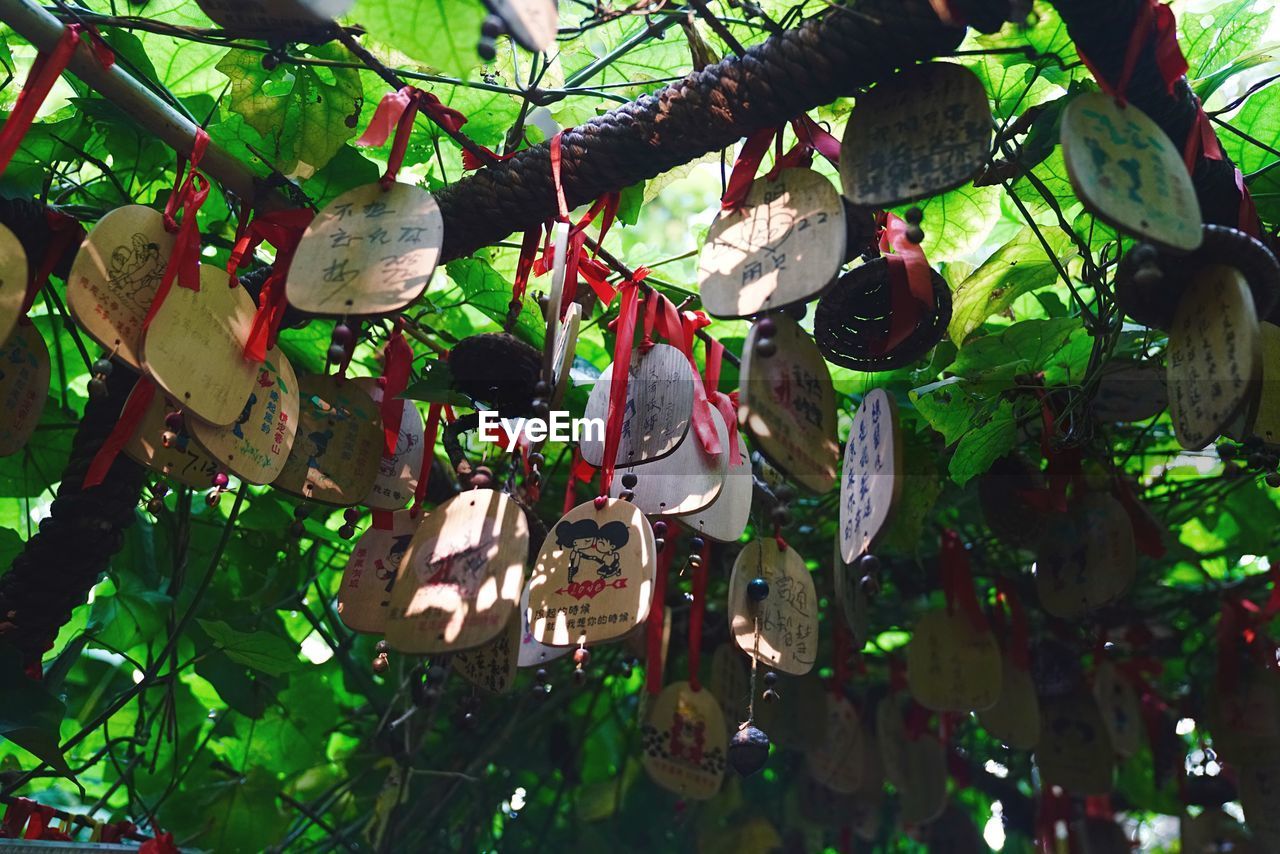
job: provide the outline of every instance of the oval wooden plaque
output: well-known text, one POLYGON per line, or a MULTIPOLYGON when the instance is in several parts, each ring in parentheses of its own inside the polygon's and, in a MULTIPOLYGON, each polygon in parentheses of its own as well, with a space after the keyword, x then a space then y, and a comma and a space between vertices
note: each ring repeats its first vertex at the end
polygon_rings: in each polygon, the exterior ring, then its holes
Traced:
POLYGON ((299 421, 300 395, 297 377, 289 360, 278 348, 272 348, 258 367, 256 380, 245 406, 233 425, 226 427, 215 427, 193 418, 188 427, 195 439, 209 455, 232 473, 249 483, 262 485, 271 483, 281 472, 293 445, 299 421))
POLYGON ((1093 694, 1112 746, 1118 755, 1127 758, 1137 753, 1146 737, 1146 732, 1139 695, 1132 681, 1110 662, 1105 662, 1097 668, 1093 678, 1093 694))
POLYGON ((440 257, 444 225, 439 206, 431 194, 415 186, 396 182, 388 191, 375 183, 354 188, 340 195, 320 211, 304 233, 290 270, 286 289, 289 303, 302 312, 335 316, 384 314, 398 311, 417 299, 425 291, 440 257))
POLYGON ((355 631, 376 634, 385 633, 392 593, 400 565, 422 517, 415 517, 405 510, 391 514, 391 527, 384 530, 370 526, 356 543, 346 565, 337 594, 337 612, 344 625, 355 631))
POLYGON ((876 748, 874 743, 869 743, 857 709, 853 704, 843 697, 828 692, 826 699, 826 736, 821 748, 806 752, 806 765, 809 775, 820 784, 837 793, 850 794, 859 791, 867 764, 865 754, 867 750, 876 748))
POLYGON ((901 444, 899 440, 896 402, 882 389, 874 389, 866 394, 854 417, 845 447, 840 492, 840 539, 841 555, 846 563, 851 563, 868 551, 887 524, 901 492, 901 444))
POLYGON ((990 630, 979 631, 965 613, 959 610, 950 615, 945 609, 935 609, 925 614, 916 625, 907 649, 907 680, 912 695, 922 706, 937 711, 978 711, 992 707, 999 699, 1001 687, 1001 654, 990 630))
POLYGON ((1132 525, 1123 505, 1106 493, 1090 493, 1077 500, 1066 515, 1058 517, 1043 538, 1037 556, 1035 580, 1041 606, 1049 613, 1060 618, 1071 619, 1115 600, 1125 592, 1133 581, 1136 570, 1136 556, 1132 525))
POLYGON ((601 642, 621 637, 648 616, 656 565, 656 549, 652 528, 643 514, 632 503, 609 498, 599 509, 592 500, 576 506, 555 525, 544 542, 530 580, 529 621, 533 638, 543 643, 562 646, 601 642))
POLYGON ((534 639, 528 622, 529 608, 529 587, 527 583, 523 586, 519 608, 522 624, 522 631, 518 659, 518 667, 522 668, 533 667, 539 667, 548 662, 563 657, 571 651, 571 647, 559 647, 543 644, 534 639))
MULTIPOLYGON (((130 458, 152 470, 160 473, 175 482, 197 490, 210 489, 215 474, 220 471, 220 465, 186 432, 177 434, 169 447, 165 447, 162 438, 167 429, 165 420, 168 413, 177 409, 177 405, 165 398, 163 393, 157 389, 133 436, 127 441, 122 450, 130 458)), ((138 393, 136 386, 130 396, 138 393)))
POLYGON ((38 425, 44 410, 50 387, 51 369, 49 350, 39 330, 29 322, 21 320, 0 347, 0 457, 12 455, 24 448, 38 425))
POLYGON ((1029 671, 1018 667, 1007 654, 1002 657, 1002 671, 1000 695, 995 705, 978 713, 979 722, 991 736, 1016 749, 1029 750, 1034 748, 1039 738, 1040 713, 1038 697, 1029 671))
POLYGON ((1209 697, 1206 717, 1215 750, 1222 759, 1237 765, 1260 761, 1280 763, 1280 682, 1273 671, 1255 669, 1242 674, 1238 684, 1231 693, 1213 692, 1209 697))
POLYGON ((486 0, 486 6, 503 21, 506 30, 513 40, 526 49, 535 52, 549 52, 555 47, 559 20, 557 3, 553 0, 486 0))
POLYGON ((21 243, 8 227, 0 224, 0 345, 6 342, 22 314, 22 309, 28 284, 29 268, 25 250, 21 243))
MULTIPOLYGON (((77 323, 89 336, 126 363, 139 370, 142 366, 141 355, 142 324, 154 297, 174 246, 175 238, 165 230, 162 214, 148 207, 129 205, 110 211, 90 231, 75 258, 66 283, 67 306, 77 323)), ((227 287, 225 273, 221 285, 227 287)))
POLYGON ((1071 694, 1055 698, 1046 698, 1041 707, 1042 716, 1039 741, 1035 751, 1035 760, 1044 784, 1059 786, 1077 796, 1106 794, 1111 791, 1115 762, 1105 725, 1092 694, 1082 689, 1071 694))
POLYGON ((760 323, 753 324, 744 343, 740 372, 739 424, 753 437, 758 448, 771 462, 802 486, 817 493, 827 492, 835 481, 837 457, 835 395, 827 365, 813 339, 791 318, 784 314, 771 314, 775 327, 776 352, 770 357, 760 356, 756 346, 760 338, 760 323))
MULTIPOLYGON (((721 443, 724 449, 725 469, 722 489, 710 505, 696 512, 680 517, 680 521, 701 536, 720 542, 736 542, 744 532, 749 519, 754 490, 754 484, 750 456, 745 441, 734 423, 732 441, 737 441, 739 450, 739 464, 734 466, 729 458, 727 443, 721 443)), ((723 422, 717 410, 714 416, 718 426, 723 422)))
POLYGON ((519 601, 528 549, 529 528, 523 510, 509 495, 495 490, 475 489, 459 493, 429 513, 418 527, 401 564, 393 590, 385 638, 397 650, 418 654, 468 649, 486 643, 502 631, 519 601))
MULTIPOLYGON (((672 453, 684 440, 690 425, 694 398, 693 385, 695 378, 687 357, 673 346, 659 343, 645 354, 638 347, 633 350, 627 388, 627 400, 622 422, 621 439, 616 460, 617 467, 655 460, 672 453)), ((601 375, 591 390, 583 416, 605 423, 614 365, 610 364, 601 375)), ((581 457, 593 466, 600 466, 603 460, 605 438, 588 430, 580 442, 581 457)))
POLYGON ((722 416, 713 408, 711 414, 722 452, 717 456, 708 456, 696 436, 691 436, 677 446, 674 452, 659 459, 619 469, 611 484, 609 496, 617 498, 625 488, 621 479, 627 472, 636 474, 633 503, 646 515, 675 515, 702 511, 712 506, 723 491, 727 467, 729 438, 722 416))
POLYGON ((467 681, 492 694, 505 694, 514 687, 518 665, 522 620, 516 610, 511 611, 505 627, 494 638, 479 646, 459 653, 453 658, 453 667, 467 681))
POLYGON ((802 557, 791 546, 782 550, 774 539, 757 539, 746 545, 736 559, 730 580, 728 609, 731 615, 731 629, 738 647, 768 667, 795 675, 807 674, 815 663, 818 650, 818 623, 817 598, 814 583, 802 557), (747 593, 749 583, 756 577, 764 578, 769 584, 769 595, 759 603, 750 602, 747 593))
POLYGON ((276 488, 307 499, 334 506, 353 506, 362 502, 369 493, 376 478, 383 448, 383 435, 380 425, 380 413, 367 393, 352 382, 325 375, 304 375, 299 377, 300 401, 298 427, 293 446, 283 468, 272 485, 276 488))
MULTIPOLYGON (((370 492, 364 501, 365 505, 376 510, 397 510, 406 506, 414 496, 422 467, 425 452, 425 425, 420 411, 413 401, 405 400, 395 453, 389 457, 384 455, 380 460, 377 477, 370 492)), ((370 394, 375 405, 380 408, 383 400, 383 391, 375 378, 367 377, 352 380, 370 394)))
POLYGON ((708 800, 716 795, 723 781, 728 743, 723 714, 715 698, 708 689, 694 690, 687 681, 666 686, 649 708, 641 729, 643 767, 656 784, 681 796, 696 800, 708 800))
POLYGON ((1258 761, 1243 763, 1238 770, 1239 801, 1254 842, 1259 851, 1280 851, 1280 763, 1258 761))
POLYGON ((326 24, 347 13, 352 5, 352 0, 196 0, 199 6, 212 21, 232 31, 275 34, 285 30, 310 29, 326 24))

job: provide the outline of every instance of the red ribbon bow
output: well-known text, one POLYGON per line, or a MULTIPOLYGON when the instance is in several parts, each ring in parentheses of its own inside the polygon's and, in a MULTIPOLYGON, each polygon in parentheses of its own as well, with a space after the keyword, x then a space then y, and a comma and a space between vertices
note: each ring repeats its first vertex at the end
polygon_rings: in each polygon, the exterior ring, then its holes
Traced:
POLYGON ((947 530, 943 532, 941 554, 941 568, 942 584, 948 614, 954 614, 957 606, 967 615, 975 631, 982 633, 990 630, 977 600, 967 553, 959 536, 955 531, 947 530))
POLYGON ((303 233, 315 216, 311 209, 299 209, 275 211, 258 215, 243 229, 234 246, 227 267, 233 288, 237 283, 236 272, 243 267, 259 244, 266 241, 277 249, 271 273, 263 283, 258 298, 258 304, 244 352, 244 357, 251 362, 263 362, 268 350, 275 345, 280 325, 287 307, 286 283, 290 267, 303 233))
POLYGON ((201 244, 197 213, 209 195, 209 183, 197 169, 211 139, 204 129, 197 127, 190 156, 179 158, 174 188, 162 213, 166 230, 176 234, 174 246, 151 304, 143 322, 143 329, 147 330, 167 297, 176 278, 180 287, 195 291, 200 289, 200 270, 201 244), (180 224, 175 218, 180 207, 182 211, 182 219, 180 224))
POLYGON ((366 130, 354 143, 360 147, 377 147, 384 144, 394 128, 395 134, 386 173, 380 181, 385 189, 395 183, 399 171, 402 166, 416 116, 419 111, 426 113, 435 123, 456 134, 467 121, 467 117, 459 111, 446 106, 433 94, 408 85, 397 91, 386 94, 380 102, 366 130))
POLYGON ((781 171, 788 168, 805 167, 811 164, 813 153, 817 152, 838 168, 840 147, 840 142, 806 115, 802 115, 791 123, 797 138, 797 144, 784 155, 781 150, 784 126, 762 128, 749 135, 739 152, 722 198, 722 210, 735 210, 742 206, 759 169, 765 153, 772 140, 776 149, 774 166, 766 176, 766 180, 775 180, 781 171))
POLYGON ((735 397, 718 390, 724 347, 716 338, 707 338, 707 345, 703 385, 710 400, 723 417, 728 432, 729 454, 729 466, 736 467, 741 464, 741 451, 737 438, 737 402, 735 397))
POLYGON ((880 218, 881 228, 879 246, 888 265, 890 293, 890 324, 887 337, 872 349, 881 355, 892 350, 913 334, 923 315, 934 310, 936 306, 932 282, 932 271, 921 247, 907 239, 908 226, 904 220, 892 213, 884 212, 880 218))

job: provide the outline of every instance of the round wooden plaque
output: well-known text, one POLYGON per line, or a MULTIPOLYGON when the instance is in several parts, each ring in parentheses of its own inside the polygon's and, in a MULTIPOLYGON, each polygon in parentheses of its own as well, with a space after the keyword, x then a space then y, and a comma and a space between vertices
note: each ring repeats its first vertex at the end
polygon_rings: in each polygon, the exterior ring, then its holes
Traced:
POLYGON ((293 446, 283 468, 272 485, 288 493, 329 505, 353 506, 362 502, 368 495, 376 478, 383 448, 380 413, 368 393, 352 382, 325 375, 302 375, 298 380, 301 396, 297 431, 293 446))
POLYGON ((838 793, 849 794, 859 791, 867 765, 866 752, 875 749, 874 743, 868 741, 856 707, 844 697, 828 693, 826 700, 826 737, 820 748, 806 752, 806 764, 809 775, 820 784, 838 793))
POLYGON ((0 344, 6 342, 21 315, 28 282, 29 268, 25 250, 21 243, 11 230, 4 225, 0 225, 0 344))
POLYGON ((1168 337, 1167 370, 1170 410, 1177 439, 1184 448, 1199 451, 1215 438, 1256 398, 1262 371, 1261 336, 1251 293, 1240 271, 1225 265, 1211 265, 1199 271, 1182 296, 1168 337))
MULTIPOLYGON (((377 477, 371 490, 363 503, 374 510, 397 510, 407 505, 414 497, 423 463, 425 452, 425 425, 420 411, 413 401, 405 400, 395 453, 391 457, 383 456, 380 461, 377 477)), ((367 377, 352 380, 370 394, 375 405, 380 408, 383 400, 383 390, 375 378, 367 377)))
POLYGON ((728 743, 722 710, 709 690, 694 690, 689 683, 681 681, 665 687, 648 709, 641 730, 643 767, 656 784, 681 796, 696 800, 708 800, 716 795, 723 781, 728 743))
POLYGON ((1115 761, 1104 722, 1092 694, 1082 689, 1071 694, 1055 698, 1046 698, 1041 707, 1042 716, 1039 741, 1035 750, 1035 759, 1044 785, 1057 785, 1077 796, 1106 794, 1111 791, 1115 761))
POLYGON ((722 452, 717 456, 708 456, 696 436, 691 436, 677 446, 674 452, 659 459, 618 469, 610 487, 610 497, 618 498, 625 488, 621 481, 626 473, 636 474, 633 503, 646 515, 675 515, 705 511, 715 503, 723 491, 728 459, 728 434, 721 414, 712 407, 710 411, 722 452))
POLYGON ((908 68, 882 82, 858 100, 846 126, 840 154, 840 175, 845 197, 856 206, 883 208, 929 197, 964 184, 978 174, 989 154, 993 122, 985 88, 971 70, 951 63, 932 63, 908 68))
POLYGON ((1070 620, 1115 600, 1127 590, 1135 577, 1136 556, 1132 525, 1123 507, 1116 499, 1105 493, 1089 493, 1077 500, 1066 515, 1060 515, 1042 538, 1035 567, 1036 587, 1041 606, 1054 616, 1070 620))
MULTIPOLYGON (((701 536, 720 542, 736 542, 743 534, 749 519, 754 490, 754 483, 750 458, 746 443, 734 423, 732 441, 737 441, 739 450, 739 464, 734 466, 729 457, 727 442, 723 442, 725 469, 722 488, 710 505, 698 511, 680 517, 680 521, 701 536)), ((717 430, 723 421, 717 410, 713 416, 717 422, 717 430)), ((697 445, 696 441, 685 444, 697 445)))
POLYGON ((1001 687, 1001 653, 990 630, 979 631, 968 616, 959 609, 952 615, 944 609, 936 609, 925 614, 916 625, 907 649, 907 678, 910 692, 920 704, 935 711, 978 711, 992 707, 999 699, 1001 687))
POLYGON ((739 424, 753 437, 759 450, 775 465, 803 487, 818 493, 825 493, 835 481, 837 457, 835 395, 827 364, 813 339, 789 316, 779 313, 769 315, 775 325, 776 352, 766 358, 756 351, 761 338, 759 322, 753 324, 744 343, 740 372, 739 424))
POLYGON ((530 533, 524 511, 508 494, 494 490, 474 489, 460 493, 427 514, 418 527, 402 561, 392 593, 385 639, 397 650, 418 654, 463 650, 485 644, 502 631, 519 602, 530 533))
POLYGON ((518 664, 522 621, 520 614, 514 609, 510 614, 505 627, 491 640, 477 647, 458 653, 453 659, 453 666, 459 674, 469 682, 492 694, 505 694, 514 687, 518 664))
POLYGON ((300 395, 297 377, 287 357, 278 348, 272 348, 258 367, 256 381, 240 414, 230 427, 215 427, 194 418, 187 426, 193 437, 210 456, 235 475, 252 484, 269 484, 280 474, 293 445, 299 421, 300 395))
POLYGON ((549 52, 555 47, 558 30, 558 8, 556 0, 486 0, 486 6, 503 21, 507 32, 521 47, 534 52, 549 52))
POLYGON ((1131 104, 1120 106, 1111 96, 1099 92, 1076 95, 1064 110, 1061 121, 1061 144, 1068 176, 1077 196, 1092 213, 1116 228, 1176 250, 1190 251, 1199 247, 1203 239, 1201 210, 1191 178, 1184 164, 1182 151, 1151 118, 1131 104))
MULTIPOLYGON (((127 456, 150 469, 160 473, 175 482, 197 490, 210 489, 213 478, 222 468, 187 432, 177 434, 169 447, 165 447, 162 437, 167 430, 165 420, 168 413, 178 409, 176 404, 166 399, 163 393, 157 389, 137 428, 122 449, 127 456)), ((136 387, 131 395, 139 393, 136 387)))
POLYGON ((868 551, 887 524, 901 492, 901 444, 899 440, 896 402, 882 389, 874 389, 865 396, 854 417, 844 451, 840 504, 840 541, 841 555, 846 563, 851 563, 868 551))
POLYGON ((548 662, 563 657, 571 651, 571 647, 557 647, 541 643, 533 637, 528 621, 529 609, 529 587, 527 583, 523 586, 519 608, 522 624, 522 631, 518 659, 518 667, 522 668, 533 667, 539 667, 548 662))
POLYGON ((795 168, 782 170, 774 180, 763 177, 754 180, 741 208, 721 211, 711 226, 699 258, 699 294, 708 313, 722 317, 747 317, 765 311, 813 299, 837 276, 844 261, 847 235, 843 205, 838 191, 827 178, 809 169, 795 168))
POLYGON ((643 514, 632 503, 608 498, 599 509, 592 500, 575 507, 554 526, 544 542, 529 583, 528 618, 534 640, 559 646, 601 642, 621 637, 648 616, 656 567, 656 547, 651 526, 643 514))
POLYGON ((1109 363, 1102 368, 1091 406, 1091 412, 1098 421, 1132 423, 1153 418, 1168 406, 1169 398, 1164 372, 1154 362, 1118 361, 1109 363))
POLYGON ((24 448, 38 425, 49 393, 51 373, 50 355, 46 344, 38 329, 32 323, 20 321, 0 347, 0 457, 14 454, 24 448))
POLYGON ((746 545, 736 558, 729 586, 728 610, 731 616, 731 629, 738 647, 767 667, 796 675, 808 674, 816 661, 819 643, 817 597, 813 580, 802 558, 792 546, 782 550, 774 539, 757 539, 746 545), (762 602, 754 603, 748 597, 748 584, 755 578, 764 578, 769 586, 769 594, 762 602))
POLYGON ((1265 322, 1259 324, 1261 347, 1261 379, 1256 414, 1248 432, 1270 446, 1280 445, 1280 326, 1265 322))
POLYGON ((1132 681, 1113 664, 1105 662, 1097 668, 1093 678, 1093 694, 1112 746, 1118 755, 1127 758, 1137 753, 1146 737, 1145 725, 1142 716, 1141 701, 1132 681))
POLYGON ((991 708, 978 712, 978 720, 991 736, 1015 749, 1030 750, 1034 748, 1039 738, 1040 713, 1038 697, 1029 671, 1015 665, 1007 654, 1002 659, 1002 675, 999 699, 991 708))
POLYGON ((288 302, 299 311, 334 316, 387 314, 404 308, 424 292, 439 260, 443 239, 443 220, 437 201, 426 190, 398 182, 387 191, 375 183, 354 188, 332 200, 305 230, 289 273, 287 292, 288 302))
MULTIPOLYGON (((687 357, 673 346, 657 343, 648 353, 642 353, 639 347, 633 349, 619 446, 616 462, 618 467, 657 459, 672 453, 684 440, 690 425, 694 398, 693 385, 695 378, 687 357)), ((612 375, 616 366, 610 364, 601 375, 590 392, 584 413, 585 418, 606 422, 612 375)), ((585 431, 579 446, 582 459, 594 466, 600 466, 603 460, 605 439, 603 432, 585 431)))
MULTIPOLYGON (((90 230, 74 261, 66 283, 67 306, 77 323, 89 336, 126 363, 139 370, 142 366, 141 355, 142 323, 150 307, 173 249, 175 238, 165 230, 162 214, 148 207, 129 205, 110 211, 90 230)), ((221 288, 226 289, 227 281, 224 273, 221 288)))
POLYGON ((707 687, 717 699, 723 712, 727 731, 735 732, 740 724, 748 719, 751 690, 748 662, 734 645, 726 642, 717 646, 711 658, 711 672, 707 687))
POLYGON ((361 535, 348 559, 337 594, 337 612, 344 625, 355 631, 374 634, 385 633, 392 592, 400 565, 422 517, 415 517, 406 510, 391 514, 391 528, 381 529, 371 526, 361 535))

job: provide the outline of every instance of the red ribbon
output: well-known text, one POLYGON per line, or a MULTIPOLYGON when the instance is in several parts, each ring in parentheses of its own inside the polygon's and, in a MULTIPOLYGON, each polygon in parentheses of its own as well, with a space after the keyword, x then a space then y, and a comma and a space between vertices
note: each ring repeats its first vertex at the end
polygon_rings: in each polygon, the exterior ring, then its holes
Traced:
POLYGON ((1045 786, 1041 791, 1039 808, 1036 820, 1036 832, 1039 849, 1046 854, 1057 854, 1057 826, 1060 822, 1066 825, 1069 854, 1077 854, 1079 848, 1077 836, 1072 829, 1071 797, 1063 790, 1050 786, 1045 786))
POLYGON ((580 450, 575 446, 572 454, 570 472, 566 480, 566 487, 562 515, 567 513, 575 507, 577 503, 574 486, 577 482, 590 483, 597 469, 581 457, 580 450))
POLYGON ((688 681, 692 690, 696 692, 701 690, 699 675, 702 643, 702 630, 707 594, 707 567, 710 556, 710 544, 704 541, 700 556, 702 560, 691 568, 692 576, 691 591, 693 599, 689 614, 688 666, 689 670, 688 681))
POLYGON ((656 330, 660 334, 686 357, 694 377, 692 386, 694 398, 691 415, 693 429, 705 454, 714 457, 719 456, 722 452, 711 414, 711 407, 692 353, 692 341, 696 330, 711 323, 702 312, 686 312, 683 318, 669 299, 656 291, 652 291, 646 296, 645 349, 652 346, 652 332, 656 330))
POLYGON ((423 458, 415 493, 414 501, 411 511, 411 515, 416 516, 420 511, 426 496, 431 472, 435 458, 435 448, 442 414, 447 408, 449 412, 448 421, 453 422, 452 410, 440 403, 430 403, 424 429, 424 447, 423 458))
POLYGON ((728 395, 718 390, 724 347, 717 339, 708 337, 707 342, 705 370, 703 384, 711 402, 721 413, 727 428, 729 448, 729 463, 733 468, 741 464, 741 451, 737 438, 737 406, 735 401, 728 395))
POLYGON ((413 352, 398 329, 390 336, 384 355, 383 371, 379 382, 382 387, 381 413, 384 436, 384 459, 394 456, 398 442, 406 401, 400 396, 407 387, 413 359, 413 352))
POLYGON ((542 229, 541 226, 524 232, 522 244, 513 285, 513 300, 522 303, 524 298, 530 273, 534 265, 540 240, 542 229))
MULTIPOLYGON (((654 697, 661 691, 663 679, 663 654, 662 645, 664 629, 666 589, 679 533, 673 524, 668 529, 665 545, 659 556, 649 613, 646 622, 646 692, 654 697)), ((571 474, 570 483, 574 480, 571 474)))
POLYGON ((771 127, 758 130, 747 137, 737 156, 722 199, 722 210, 736 210, 742 206, 758 171, 759 167, 770 144, 781 129, 771 127))
POLYGON ((261 242, 268 242, 277 249, 271 273, 263 283, 258 296, 258 304, 244 352, 245 359, 254 362, 264 361, 268 350, 275 346, 279 328, 287 308, 286 285, 289 270, 302 235, 314 218, 314 212, 305 208, 260 213, 241 231, 231 253, 227 268, 233 288, 237 283, 236 274, 247 262, 261 242))
POLYGON ((616 338, 613 359, 613 370, 606 418, 605 443, 601 469, 600 495, 608 495, 612 483, 621 436, 621 431, 626 405, 628 380, 638 311, 639 283, 649 272, 642 266, 620 286, 621 302, 615 325, 616 338))
POLYGON ((1006 652, 1012 664, 1024 672, 1030 670, 1030 638, 1029 621, 1026 611, 1008 579, 998 577, 995 582, 997 601, 997 607, 993 614, 999 615, 997 619, 1003 624, 1003 611, 1001 606, 1009 611, 1009 621, 1006 639, 1006 652))
POLYGON ((179 158, 174 188, 162 213, 166 230, 176 234, 174 246, 151 304, 143 322, 143 329, 147 330, 167 297, 176 278, 180 287, 198 292, 200 285, 199 271, 201 252, 201 245, 197 213, 209 195, 209 182, 196 170, 211 140, 204 129, 197 128, 190 156, 179 158), (175 220, 178 208, 182 208, 182 219, 180 224, 175 220))
POLYGON ((762 128, 747 137, 737 156, 722 199, 722 210, 736 210, 742 206, 755 179, 764 156, 772 141, 777 148, 774 165, 766 176, 766 180, 775 180, 780 172, 788 168, 808 167, 816 150, 838 169, 840 142, 805 114, 790 122, 798 142, 784 155, 780 149, 785 126, 762 128))
POLYGON ((1261 607, 1243 596, 1228 595, 1223 598, 1217 637, 1218 659, 1217 686, 1220 694, 1232 695, 1239 683, 1240 650, 1238 645, 1242 642, 1258 665, 1270 669, 1277 669, 1275 654, 1276 647, 1264 630, 1267 624, 1280 613, 1280 564, 1272 566, 1267 575, 1272 587, 1266 603, 1261 607))
POLYGON ((135 434, 156 392, 156 384, 149 378, 143 375, 137 382, 126 401, 116 424, 92 460, 82 483, 82 490, 100 486, 122 449, 135 434))
POLYGON ((158 833, 155 838, 144 842, 139 848, 139 854, 179 854, 179 850, 171 833, 158 833))
POLYGON ((467 117, 459 111, 446 106, 434 94, 406 85, 398 91, 386 94, 380 102, 366 130, 354 143, 360 147, 377 147, 384 144, 394 128, 395 134, 386 172, 380 182, 385 189, 395 183, 399 171, 402 166, 417 113, 421 111, 426 113, 436 124, 456 134, 467 121, 467 117))
POLYGON ((923 315, 934 310, 936 306, 932 282, 932 271, 921 247, 907 239, 908 226, 904 220, 892 213, 887 212, 881 215, 880 249, 888 265, 890 292, 890 324, 887 337, 873 348, 873 352, 881 354, 891 351, 909 337, 915 330, 923 315))
POLYGON ((1044 490, 1020 490, 1017 496, 1029 506, 1043 513, 1054 512, 1065 513, 1067 509, 1067 488, 1082 474, 1082 451, 1076 447, 1057 451, 1052 442, 1057 430, 1055 414, 1049 404, 1047 394, 1043 388, 1038 388, 1035 392, 1041 403, 1042 430, 1041 449, 1048 463, 1046 468, 1047 484, 1044 490))
POLYGON ((1081 50, 1078 55, 1097 81, 1101 89, 1122 104, 1126 103, 1125 96, 1139 57, 1148 39, 1154 38, 1155 62, 1168 91, 1172 93, 1174 85, 1188 72, 1188 65, 1177 40, 1176 21, 1171 7, 1148 0, 1139 7, 1121 70, 1114 84, 1107 80, 1092 61, 1081 50))
POLYGON ((483 153, 484 157, 478 156, 470 150, 465 148, 462 151, 462 167, 464 171, 474 171, 493 164, 511 159, 516 152, 510 152, 506 154, 498 154, 487 147, 476 143, 472 143, 478 150, 483 153))
POLYGON ((74 218, 49 208, 45 212, 46 223, 50 230, 50 240, 40 264, 31 272, 21 311, 24 316, 28 313, 38 293, 47 283, 52 272, 62 258, 74 247, 78 247, 85 237, 85 231, 74 218))
POLYGON ((989 631, 989 627, 979 605, 975 591, 967 553, 959 536, 954 530, 945 530, 942 537, 941 560, 942 583, 948 614, 954 614, 957 606, 967 615, 974 629, 980 633, 989 631))

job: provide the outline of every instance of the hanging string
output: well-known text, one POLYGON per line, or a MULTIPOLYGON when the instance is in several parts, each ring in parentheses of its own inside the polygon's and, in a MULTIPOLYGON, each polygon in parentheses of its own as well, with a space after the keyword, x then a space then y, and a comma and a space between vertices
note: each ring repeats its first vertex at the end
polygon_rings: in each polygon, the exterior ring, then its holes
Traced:
POLYGON ((693 598, 689 616, 688 661, 688 681, 692 690, 696 692, 702 690, 699 676, 702 646, 703 624, 706 602, 708 580, 707 576, 710 557, 710 544, 704 540, 700 555, 700 560, 691 566, 691 594, 693 598))

